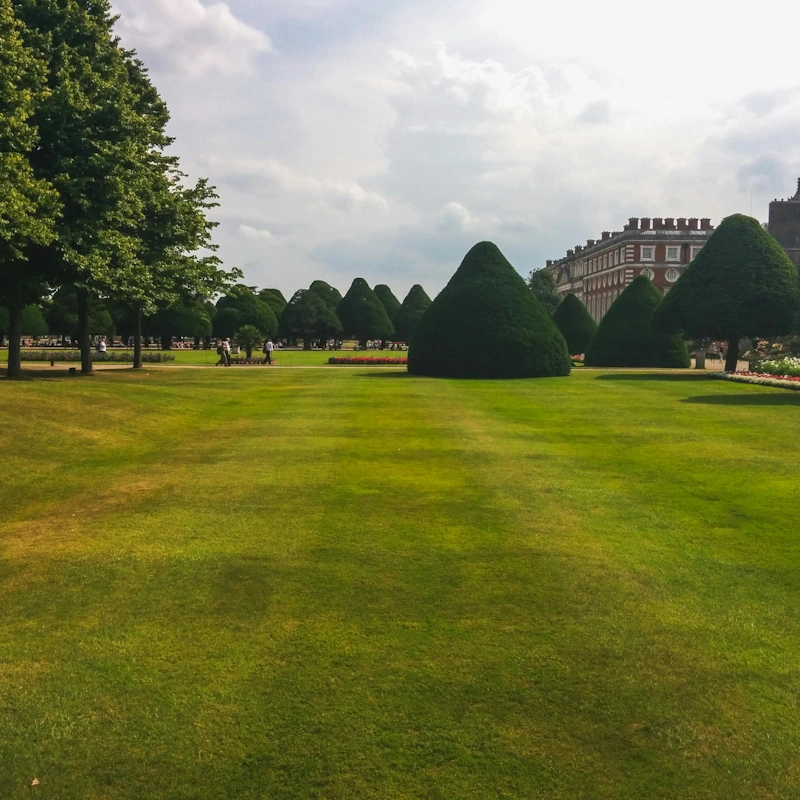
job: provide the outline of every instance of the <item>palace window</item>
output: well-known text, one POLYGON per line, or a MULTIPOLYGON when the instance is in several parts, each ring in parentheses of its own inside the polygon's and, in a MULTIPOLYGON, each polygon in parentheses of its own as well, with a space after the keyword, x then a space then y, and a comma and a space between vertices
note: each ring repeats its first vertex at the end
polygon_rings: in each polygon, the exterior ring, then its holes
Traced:
POLYGON ((667 254, 667 261, 680 261, 680 246, 669 246, 666 248, 667 254))
POLYGON ((654 261, 654 246, 641 246, 641 261, 654 261))
POLYGON ((654 279, 655 275, 654 271, 648 268, 644 268, 640 274, 646 277, 650 280, 652 281, 654 279))
POLYGON ((692 246, 691 249, 691 259, 694 260, 701 250, 703 246, 692 246))
POLYGON ((665 272, 665 277, 668 282, 672 283, 676 282, 679 278, 681 273, 678 269, 674 268, 670 268, 665 272))

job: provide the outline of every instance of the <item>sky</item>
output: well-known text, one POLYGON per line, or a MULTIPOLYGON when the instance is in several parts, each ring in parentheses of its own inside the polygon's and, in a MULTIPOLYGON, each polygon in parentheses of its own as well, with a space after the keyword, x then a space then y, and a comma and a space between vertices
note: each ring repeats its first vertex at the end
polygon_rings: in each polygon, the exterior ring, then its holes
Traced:
POLYGON ((493 240, 523 276, 604 230, 620 230, 629 217, 711 217, 714 224, 731 213, 746 213, 766 222, 769 201, 793 195, 800 175, 800 4, 771 0, 749 7, 699 0, 530 3, 514 0, 143 0, 113 0, 123 45, 137 50, 171 112, 172 149, 192 179, 208 177, 220 194, 215 237, 224 266, 241 268, 246 285, 279 288, 286 296, 320 278, 345 292, 355 277, 389 285, 400 300, 416 282, 433 297, 447 282, 473 243, 493 240))

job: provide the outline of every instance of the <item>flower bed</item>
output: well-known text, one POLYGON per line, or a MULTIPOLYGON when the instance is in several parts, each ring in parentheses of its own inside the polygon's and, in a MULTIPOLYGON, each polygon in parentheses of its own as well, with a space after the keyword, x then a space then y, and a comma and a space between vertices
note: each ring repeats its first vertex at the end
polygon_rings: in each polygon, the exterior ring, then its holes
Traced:
POLYGON ((574 355, 571 355, 570 358, 572 362, 573 366, 583 366, 585 357, 584 354, 578 354, 574 355))
POLYGON ((746 383, 795 390, 800 390, 800 376, 785 375, 781 376, 777 376, 764 373, 746 372, 729 373, 722 372, 711 374, 715 377, 736 382, 746 383))
POLYGON ((407 357, 329 357, 328 364, 336 365, 360 365, 365 366, 388 365, 406 365, 408 361, 407 357))
POLYGON ((787 376, 800 378, 800 358, 796 357, 786 357, 776 360, 771 360, 759 362, 756 366, 756 373, 777 376, 787 376))
MULTIPOLYGON (((81 362, 81 352, 73 350, 55 351, 22 351, 21 353, 21 361, 38 362, 52 361, 57 362, 81 362)), ((104 362, 129 363, 133 361, 133 352, 122 352, 108 351, 103 354, 92 352, 92 362, 104 362)), ((143 352, 142 357, 142 363, 161 363, 175 360, 175 356, 167 352, 143 352)))

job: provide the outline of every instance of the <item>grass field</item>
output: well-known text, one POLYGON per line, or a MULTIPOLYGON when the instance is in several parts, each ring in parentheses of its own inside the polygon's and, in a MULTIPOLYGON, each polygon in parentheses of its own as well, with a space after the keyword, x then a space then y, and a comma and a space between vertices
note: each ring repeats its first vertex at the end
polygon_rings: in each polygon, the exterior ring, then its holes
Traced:
POLYGON ((102 372, 94 377, 0 382, 4 471, 0 508, 0 798, 123 798, 790 798, 800 796, 800 556, 798 514, 800 395, 695 376, 578 372, 569 378, 494 382, 441 381, 409 377, 402 370, 154 370, 102 372))

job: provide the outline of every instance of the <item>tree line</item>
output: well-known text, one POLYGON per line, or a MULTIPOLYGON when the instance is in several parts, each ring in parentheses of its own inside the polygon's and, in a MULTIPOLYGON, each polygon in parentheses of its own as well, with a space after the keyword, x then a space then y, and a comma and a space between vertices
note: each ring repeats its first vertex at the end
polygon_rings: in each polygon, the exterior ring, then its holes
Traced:
POLYGON ((134 366, 141 366, 142 318, 179 304, 200 303, 230 286, 242 273, 223 269, 211 235, 216 224, 206 214, 217 205, 217 193, 205 178, 189 184, 177 157, 166 152, 173 141, 165 131, 170 116, 143 63, 115 37, 109 0, 43 2, 39 0, 0 0, 0 242, 0 303, 7 311, 8 375, 20 375, 20 336, 42 298, 52 298, 52 306, 73 307, 83 373, 91 372, 90 320, 99 303, 126 312, 135 343, 134 366))

